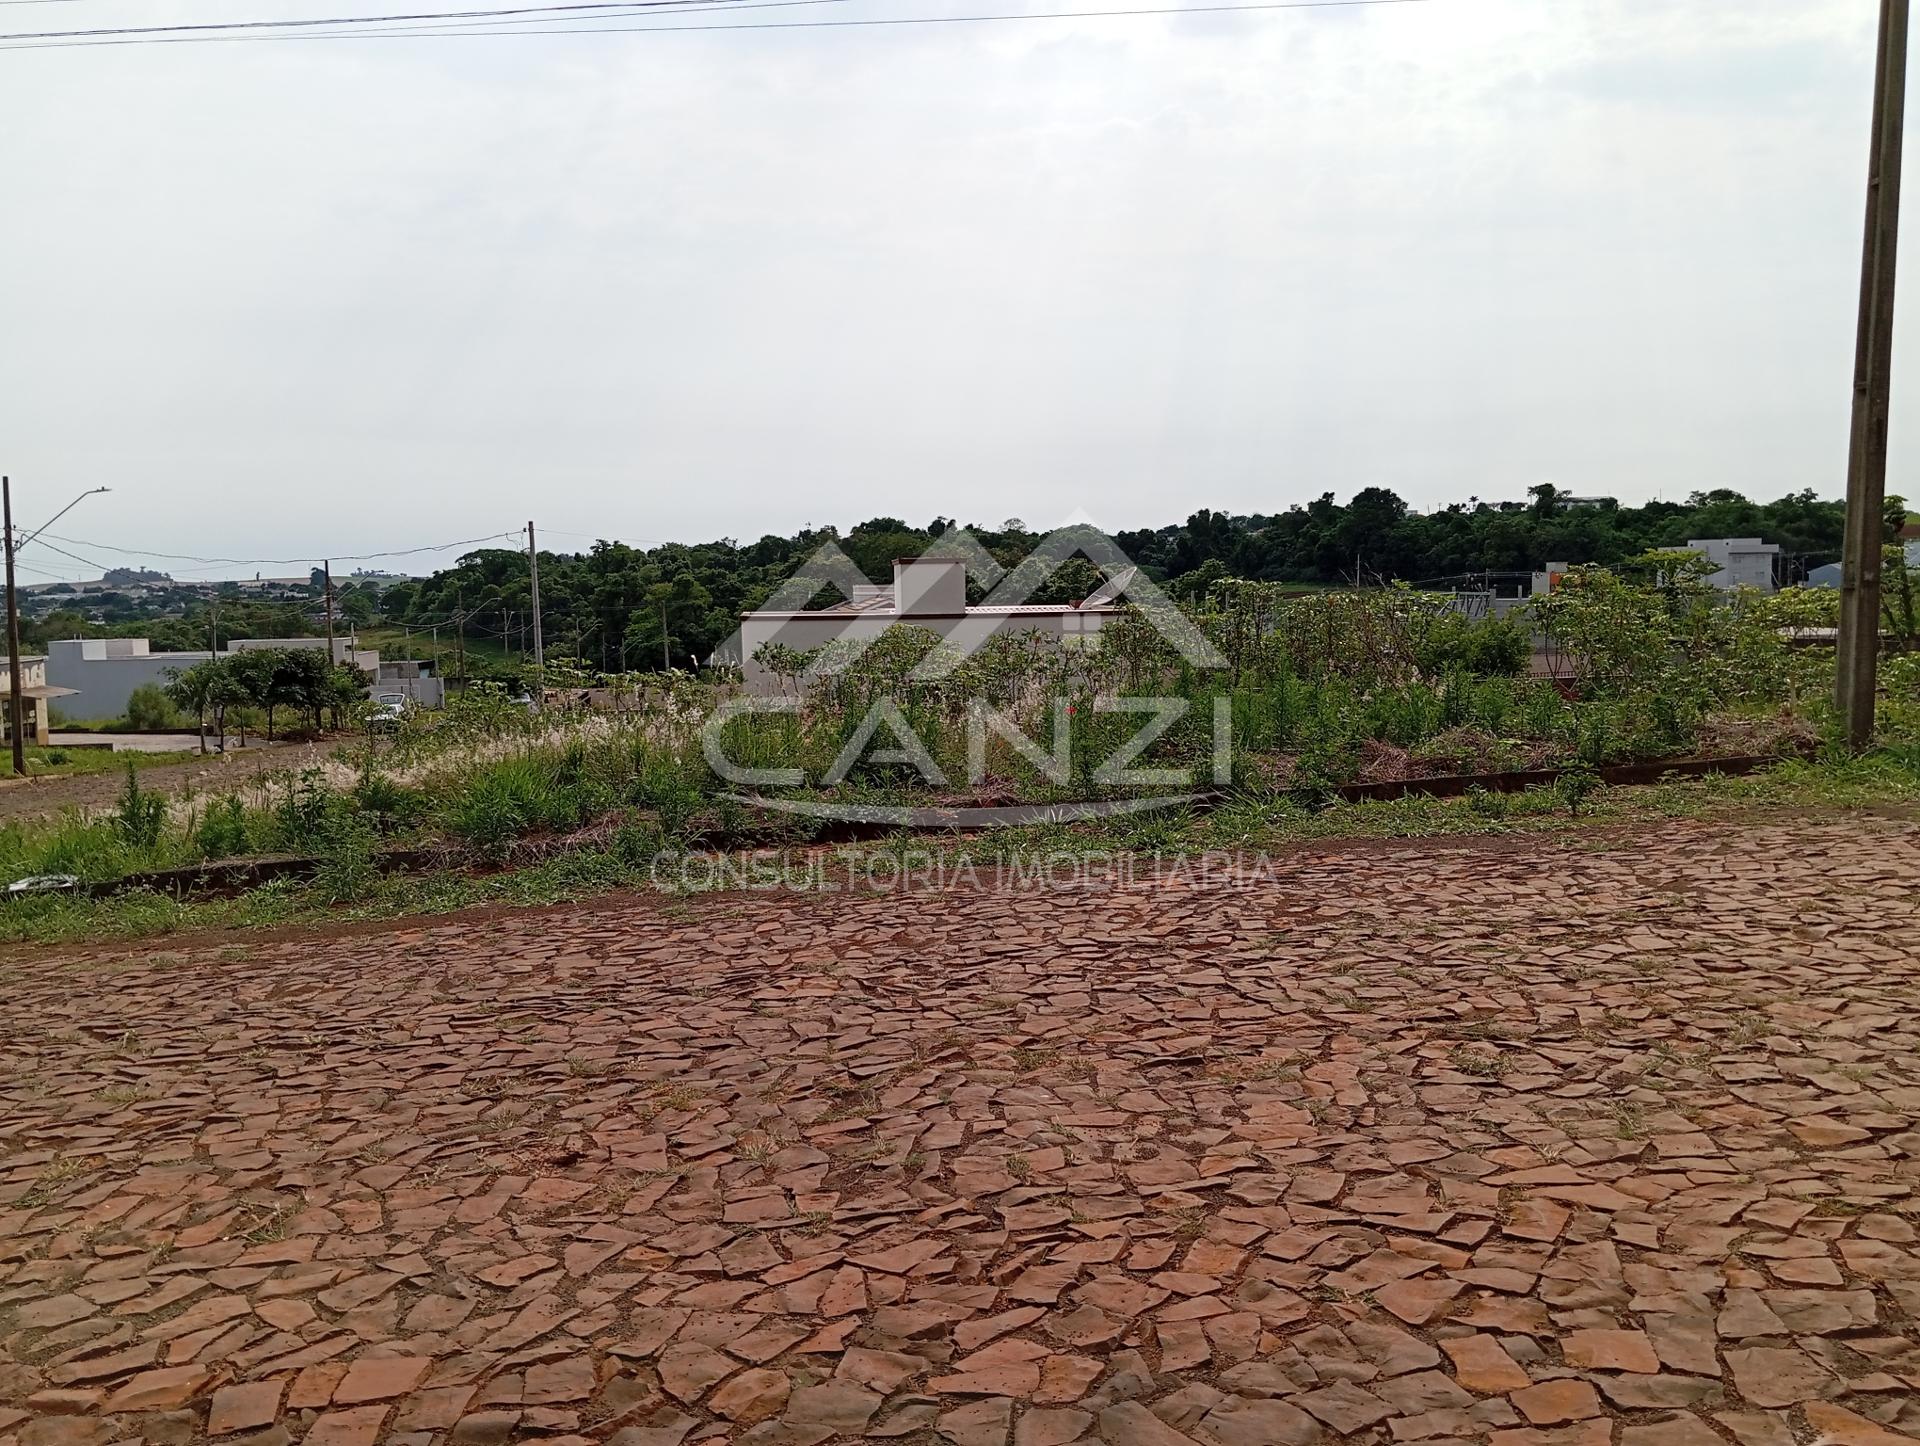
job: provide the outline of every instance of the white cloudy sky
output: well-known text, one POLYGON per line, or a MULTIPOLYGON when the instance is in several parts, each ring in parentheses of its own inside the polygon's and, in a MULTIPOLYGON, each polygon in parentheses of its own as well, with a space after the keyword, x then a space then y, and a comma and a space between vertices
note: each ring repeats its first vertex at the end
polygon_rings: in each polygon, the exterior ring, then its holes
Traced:
MULTIPOLYGON (((1726 485, 1765 497, 1809 486, 1837 496, 1843 474, 1872 58, 1874 0, 1433 0, 1374 9, 888 28, 28 50, 2 52, 0 454, 31 526, 85 485, 110 484, 55 531, 104 545, 236 557, 358 553, 502 531, 534 515, 561 546, 595 535, 692 540, 889 515, 1048 524, 1080 509, 1111 528, 1174 521, 1200 505, 1250 512, 1386 484, 1417 505, 1516 495, 1538 480, 1634 500, 1726 485)), ((0 7, 7 30, 441 8, 347 0, 78 0, 0 7)), ((760 20, 1094 8, 1129 0, 847 0, 741 16, 760 20)), ((1894 490, 1913 456, 1905 401, 1895 409, 1894 490)), ((1901 383, 1920 373, 1920 331, 1904 326, 1901 383)), ((93 570, 39 551, 35 577, 93 570)))

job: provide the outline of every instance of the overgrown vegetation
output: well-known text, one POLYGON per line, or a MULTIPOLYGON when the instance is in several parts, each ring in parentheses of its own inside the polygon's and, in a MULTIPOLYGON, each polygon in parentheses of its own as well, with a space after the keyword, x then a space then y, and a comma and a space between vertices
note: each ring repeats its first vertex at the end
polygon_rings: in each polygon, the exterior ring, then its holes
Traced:
MULTIPOLYGON (((1288 799, 1242 800, 1208 814, 1012 829, 966 838, 913 834, 829 851, 822 856, 821 877, 885 881, 913 875, 959 877, 963 863, 987 871, 998 861, 1122 852, 1278 851, 1314 840, 1340 838, 1431 839, 1600 829, 1631 830, 1686 816, 1735 816, 1753 810, 1920 806, 1920 750, 1882 750, 1862 758, 1786 764, 1763 775, 1706 778, 1639 789, 1600 789, 1585 801, 1577 822, 1556 788, 1454 799, 1414 798, 1307 809, 1288 799)), ((439 914, 483 906, 533 906, 566 902, 628 889, 676 893, 737 886, 737 879, 756 877, 750 859, 719 867, 696 857, 691 868, 677 867, 675 859, 608 839, 498 872, 442 870, 367 878, 346 898, 333 877, 304 882, 284 878, 234 896, 177 898, 146 888, 96 899, 60 894, 29 895, 0 906, 0 942, 54 942, 153 937, 190 931, 334 924, 351 920, 439 914)), ((1594 846, 1614 846, 1603 832, 1594 846)))
MULTIPOLYGON (((1816 753, 1828 726, 1832 648, 1806 642, 1829 623, 1832 594, 1723 595, 1704 585, 1682 557, 1666 557, 1640 576, 1578 568, 1552 596, 1512 619, 1466 617, 1445 597, 1397 588, 1300 596, 1270 583, 1220 582, 1187 615, 1226 660, 1219 670, 1192 667, 1143 614, 1124 615, 1086 645, 1013 634, 961 658, 928 632, 898 627, 844 668, 814 675, 827 656, 771 652, 761 658, 792 685, 782 711, 740 715, 703 740, 718 695, 711 686, 671 674, 634 710, 621 714, 528 711, 499 687, 476 685, 441 712, 409 712, 393 734, 342 747, 332 764, 221 796, 163 799, 143 789, 133 771, 112 814, 0 827, 0 865, 10 877, 69 873, 89 882, 218 860, 291 853, 321 861, 298 895, 336 909, 432 886, 382 879, 379 852, 396 844, 444 850, 451 860, 522 873, 531 867, 606 885, 643 876, 654 857, 692 848, 811 842, 821 836, 816 819, 750 810, 741 792, 842 805, 1054 803, 1167 792, 1179 777, 1226 795, 1214 812, 1168 811, 1108 820, 1062 843, 1154 852, 1229 833, 1299 836, 1331 820, 1372 819, 1337 806, 1338 788, 1351 782, 1548 766, 1564 770, 1556 788, 1522 795, 1482 791, 1432 817, 1448 828, 1500 829, 1542 813, 1605 815, 1615 808, 1598 772, 1608 764, 1686 754, 1816 753), (1172 699, 1180 714, 1129 763, 1161 774, 1127 781, 1102 768, 1139 732, 1143 716, 1109 705, 1143 695, 1172 699), (709 763, 713 743, 741 767, 798 770, 799 780, 727 783, 709 763), (1217 729, 1231 740, 1231 770, 1214 775, 1217 729), (1545 642, 1548 676, 1534 672, 1536 638, 1545 642)), ((1909 777, 1920 750, 1920 653, 1887 660, 1881 783, 1909 777)), ((245 654, 261 698, 280 687, 278 707, 308 717, 318 694, 298 691, 272 653, 245 654)), ((1012 831, 1009 847, 1041 835, 1012 831)))

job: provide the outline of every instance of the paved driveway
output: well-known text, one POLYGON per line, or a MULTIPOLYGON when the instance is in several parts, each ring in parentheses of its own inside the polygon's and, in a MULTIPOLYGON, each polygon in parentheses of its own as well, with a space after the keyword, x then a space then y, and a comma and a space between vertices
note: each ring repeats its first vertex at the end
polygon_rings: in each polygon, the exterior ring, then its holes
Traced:
MULTIPOLYGON (((95 747, 105 746, 115 752, 168 752, 198 750, 201 746, 201 737, 197 732, 171 733, 119 734, 82 731, 70 732, 53 731, 49 736, 50 746, 95 747)), ((229 742, 233 752, 238 750, 238 735, 229 742)))
POLYGON ((1335 851, 1293 860, 1257 886, 629 904, 230 947, 13 958, 0 985, 0 1439, 306 1442, 612 1440, 622 1446, 882 1439, 978 1446, 1246 1446, 1490 1440, 1498 1446, 1870 1446, 1919 1433, 1920 828, 1868 816, 1739 830, 1685 823, 1628 843, 1335 851))

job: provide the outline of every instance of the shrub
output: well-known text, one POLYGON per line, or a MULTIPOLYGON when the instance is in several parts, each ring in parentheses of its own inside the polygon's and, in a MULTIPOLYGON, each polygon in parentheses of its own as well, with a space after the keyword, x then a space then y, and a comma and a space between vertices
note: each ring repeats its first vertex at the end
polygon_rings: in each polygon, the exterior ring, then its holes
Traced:
POLYGON ((363 820, 347 814, 334 814, 320 831, 319 847, 320 866, 314 881, 315 890, 326 904, 339 904, 351 902, 363 896, 378 875, 374 854, 376 837, 363 820))
POLYGON ((297 779, 285 774, 287 792, 273 812, 274 837, 271 845, 281 850, 303 853, 309 850, 334 808, 336 800, 320 769, 312 768, 302 771, 297 779))
POLYGON ((1567 807, 1570 814, 1578 817, 1584 804, 1604 787, 1598 772, 1592 767, 1582 765, 1568 768, 1562 772, 1555 785, 1556 792, 1567 807))
POLYGON ((248 853, 251 843, 245 808, 238 798, 230 796, 212 801, 195 835, 195 843, 203 856, 209 859, 231 858, 248 853))
POLYGON ((449 828, 485 859, 496 863, 504 861, 514 841, 526 829, 526 818, 519 799, 499 774, 488 774, 461 792, 454 801, 447 820, 449 828))
POLYGON ((376 831, 383 834, 392 833, 415 822, 425 811, 426 801, 421 795, 381 774, 367 772, 354 789, 354 799, 359 809, 371 822, 376 831))
POLYGON ((181 723, 180 712, 158 683, 144 683, 135 688, 129 696, 126 712, 127 722, 135 729, 165 730, 179 727, 181 723))
POLYGON ((167 806, 164 797, 140 789, 136 768, 129 762, 125 785, 119 797, 116 812, 116 823, 129 848, 140 851, 151 851, 159 844, 165 821, 167 806))

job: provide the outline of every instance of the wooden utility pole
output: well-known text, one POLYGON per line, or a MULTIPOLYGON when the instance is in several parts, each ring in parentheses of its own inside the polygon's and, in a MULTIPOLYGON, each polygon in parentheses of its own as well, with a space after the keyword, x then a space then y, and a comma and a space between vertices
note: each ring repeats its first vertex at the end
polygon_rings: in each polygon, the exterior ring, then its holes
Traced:
POLYGON ((1898 229, 1901 186, 1909 0, 1881 0, 1848 473, 1841 601, 1837 651, 1836 701, 1850 747, 1866 747, 1874 732, 1879 648, 1885 484, 1898 229))
POLYGON ((663 649, 663 672, 670 672, 671 668, 667 605, 666 601, 663 597, 661 604, 662 643, 663 649))
POLYGON ((7 631, 10 685, 8 713, 11 738, 13 772, 19 776, 26 776, 20 635, 15 570, 15 550, 11 514, 10 477, 0 477, 0 508, 5 531, 5 576, 7 599, 7 631))

